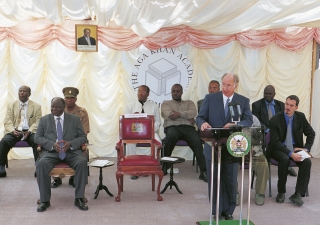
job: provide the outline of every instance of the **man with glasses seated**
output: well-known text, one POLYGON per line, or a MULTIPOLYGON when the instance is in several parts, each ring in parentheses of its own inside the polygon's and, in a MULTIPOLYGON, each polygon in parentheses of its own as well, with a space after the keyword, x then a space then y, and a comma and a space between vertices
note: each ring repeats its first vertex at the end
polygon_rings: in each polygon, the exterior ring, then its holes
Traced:
MULTIPOLYGON (((158 132, 161 122, 159 112, 159 108, 157 104, 153 102, 147 100, 150 90, 148 86, 144 85, 140 85, 138 88, 138 94, 137 92, 138 101, 134 101, 133 103, 129 104, 124 113, 126 114, 141 113, 145 113, 148 115, 153 115, 154 117, 154 130, 155 134, 154 135, 155 139, 161 143, 160 136, 159 138, 158 132)), ((135 154, 144 155, 150 155, 150 148, 144 149, 141 148, 137 149, 135 144, 127 144, 126 147, 126 155, 137 155, 135 154)), ((135 180, 138 179, 138 176, 131 176, 131 179, 135 180)))

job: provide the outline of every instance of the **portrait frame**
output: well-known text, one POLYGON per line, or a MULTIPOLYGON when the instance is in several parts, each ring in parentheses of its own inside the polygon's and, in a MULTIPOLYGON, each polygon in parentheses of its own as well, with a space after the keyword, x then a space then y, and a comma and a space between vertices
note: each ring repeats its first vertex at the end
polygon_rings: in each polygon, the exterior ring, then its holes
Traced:
POLYGON ((97 52, 98 50, 98 27, 97 25, 85 24, 76 24, 75 27, 75 39, 76 51, 83 52, 97 52), (90 36, 89 38, 85 38, 84 35, 85 28, 86 30, 89 29, 90 31, 90 36))

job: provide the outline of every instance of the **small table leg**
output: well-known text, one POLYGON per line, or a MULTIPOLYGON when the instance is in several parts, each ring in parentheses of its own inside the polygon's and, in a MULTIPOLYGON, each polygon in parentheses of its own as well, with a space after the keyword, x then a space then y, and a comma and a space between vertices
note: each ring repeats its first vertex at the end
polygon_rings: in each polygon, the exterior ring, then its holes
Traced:
POLYGON ((104 167, 100 167, 99 183, 95 192, 95 196, 94 199, 96 199, 99 194, 100 189, 101 190, 105 190, 106 191, 108 195, 112 197, 113 195, 109 192, 108 188, 104 185, 103 185, 102 181, 103 179, 102 172, 102 168, 104 167))
POLYGON ((170 179, 166 184, 164 188, 161 192, 162 195, 165 191, 166 191, 169 186, 170 186, 170 188, 171 190, 173 185, 179 193, 182 194, 183 194, 180 190, 177 184, 173 179, 173 164, 171 164, 170 171, 170 179))

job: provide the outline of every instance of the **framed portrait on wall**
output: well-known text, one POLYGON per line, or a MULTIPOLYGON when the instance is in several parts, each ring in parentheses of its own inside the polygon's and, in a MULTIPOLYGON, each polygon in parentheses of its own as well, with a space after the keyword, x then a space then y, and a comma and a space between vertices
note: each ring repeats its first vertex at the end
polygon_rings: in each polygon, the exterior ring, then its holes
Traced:
POLYGON ((76 51, 91 52, 97 52, 98 50, 98 34, 97 25, 81 24, 76 24, 75 27, 75 37, 76 47, 76 51))

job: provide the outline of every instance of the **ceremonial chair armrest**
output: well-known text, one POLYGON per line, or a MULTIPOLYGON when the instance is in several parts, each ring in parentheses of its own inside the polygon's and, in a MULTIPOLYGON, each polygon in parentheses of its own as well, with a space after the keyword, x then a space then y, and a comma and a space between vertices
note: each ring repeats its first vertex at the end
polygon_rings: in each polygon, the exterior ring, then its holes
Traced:
POLYGON ((157 149, 156 156, 157 160, 160 160, 160 157, 162 148, 162 144, 158 141, 155 139, 153 139, 155 145, 156 151, 157 149))

